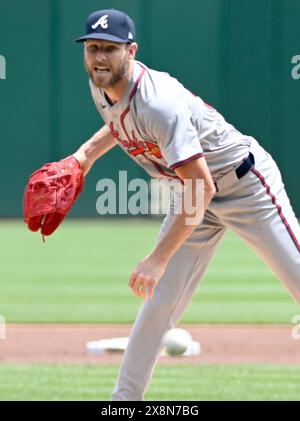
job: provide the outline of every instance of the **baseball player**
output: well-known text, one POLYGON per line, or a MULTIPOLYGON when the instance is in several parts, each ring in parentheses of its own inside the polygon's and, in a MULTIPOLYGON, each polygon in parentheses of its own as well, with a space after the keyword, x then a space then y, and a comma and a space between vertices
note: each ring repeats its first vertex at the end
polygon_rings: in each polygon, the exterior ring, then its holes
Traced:
MULTIPOLYGON (((86 34, 76 40, 84 43, 84 56, 92 96, 99 112, 106 124, 73 154, 86 174, 96 160, 117 145, 153 177, 175 179, 182 182, 200 179, 204 181, 204 200, 203 219, 201 223, 190 225, 185 223, 186 214, 170 212, 163 221, 157 241, 153 249, 133 270, 129 285, 135 293, 145 299, 133 327, 112 398, 114 400, 142 400, 156 362, 160 354, 162 338, 165 332, 177 324, 188 304, 216 248, 227 228, 234 230, 272 269, 298 303, 300 303, 300 228, 284 188, 279 170, 271 157, 254 138, 243 134, 230 124, 213 108, 187 90, 181 83, 167 74, 150 69, 135 58, 138 47, 136 41, 135 26, 131 18, 121 11, 111 9, 93 12, 87 19, 86 34)), ((174 195, 171 206, 175 206, 178 196, 174 195)))

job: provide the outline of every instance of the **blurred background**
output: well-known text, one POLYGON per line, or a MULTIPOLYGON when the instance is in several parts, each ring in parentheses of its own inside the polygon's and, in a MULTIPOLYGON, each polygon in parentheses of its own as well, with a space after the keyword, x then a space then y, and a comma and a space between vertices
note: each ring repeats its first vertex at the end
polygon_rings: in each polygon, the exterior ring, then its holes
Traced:
MULTIPOLYGON (((169 72, 222 113, 226 119, 244 133, 256 137, 275 158, 284 176, 285 184, 297 214, 300 215, 300 197, 298 193, 300 144, 299 139, 300 71, 299 67, 300 57, 299 36, 300 0, 186 0, 180 3, 169 0, 28 0, 24 3, 17 0, 0 0, 0 54, 6 60, 6 79, 0 79, 0 133, 2 153, 0 170, 1 194, 0 217, 20 217, 22 213, 22 194, 28 176, 45 162, 57 160, 73 152, 101 126, 102 122, 92 101, 83 64, 82 47, 73 40, 85 32, 85 18, 94 10, 111 7, 125 10, 137 23, 137 35, 140 46, 137 58, 150 67, 169 72)), ((116 148, 94 166, 81 198, 72 211, 71 216, 97 217, 95 205, 97 196, 96 183, 102 177, 117 178, 119 170, 129 170, 129 177, 142 177, 147 179, 147 174, 116 148)))
MULTIPOLYGON (((94 165, 86 180, 85 189, 65 222, 43 245, 41 235, 30 232, 22 221, 22 202, 24 188, 30 174, 46 162, 58 160, 72 153, 103 124, 92 100, 83 63, 82 47, 73 40, 84 33, 86 17, 93 11, 105 8, 117 8, 126 12, 136 21, 139 46, 137 58, 150 67, 167 72, 176 77, 188 88, 220 111, 226 119, 244 133, 255 137, 275 158, 283 174, 285 185, 297 215, 300 216, 299 176, 300 136, 299 122, 300 102, 300 0, 294 0, 28 0, 0 0, 0 137, 1 141, 0 190, 0 314, 5 318, 8 328, 7 341, 0 341, 0 400, 109 399, 119 367, 90 366, 86 365, 26 365, 26 323, 34 323, 38 338, 31 349, 38 349, 49 323, 67 324, 66 332, 72 332, 71 324, 87 324, 88 328, 93 324, 132 324, 142 301, 127 287, 134 266, 152 249, 160 224, 160 218, 106 218, 96 213, 96 183, 101 178, 118 179, 119 170, 128 170, 128 181, 136 177, 148 178, 146 174, 117 147, 94 165), (15 345, 10 345, 24 365, 7 364, 13 354, 2 350, 14 341, 14 323, 21 324, 15 334, 15 345)), ((285 325, 285 340, 291 341, 292 318, 299 313, 299 307, 267 266, 233 233, 227 233, 182 320, 195 325, 217 324, 272 325, 276 331, 279 324, 285 325)), ((175 368, 161 367, 148 396, 153 399, 256 400, 299 399, 299 366, 291 365, 288 351, 284 356, 289 366, 238 365, 234 366, 188 365, 175 368)), ((277 344, 260 350, 267 357, 281 348, 277 344)), ((256 344, 257 336, 244 336, 244 342, 256 344)), ((231 351, 220 342, 216 348, 225 354, 231 351)), ((76 333, 81 353, 85 351, 85 344, 76 333)))

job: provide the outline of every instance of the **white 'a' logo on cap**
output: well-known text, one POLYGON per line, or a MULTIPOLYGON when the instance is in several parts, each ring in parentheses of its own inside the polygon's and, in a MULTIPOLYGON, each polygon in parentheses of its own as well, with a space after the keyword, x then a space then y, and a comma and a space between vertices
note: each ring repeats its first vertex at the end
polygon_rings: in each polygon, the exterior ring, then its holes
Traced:
POLYGON ((95 29, 100 25, 103 29, 107 29, 108 27, 108 15, 104 15, 100 17, 97 22, 95 22, 91 27, 93 28, 91 29, 95 29))

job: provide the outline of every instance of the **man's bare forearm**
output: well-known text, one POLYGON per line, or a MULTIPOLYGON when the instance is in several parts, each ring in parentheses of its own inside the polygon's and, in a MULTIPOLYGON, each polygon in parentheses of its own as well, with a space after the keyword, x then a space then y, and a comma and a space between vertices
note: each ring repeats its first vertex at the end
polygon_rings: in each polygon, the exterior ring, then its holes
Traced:
POLYGON ((105 125, 97 132, 76 151, 73 155, 79 162, 84 173, 86 175, 96 160, 102 156, 115 146, 117 143, 115 139, 112 136, 109 128, 105 125))
POLYGON ((145 299, 147 298, 151 299, 153 296, 155 287, 161 278, 168 264, 170 259, 174 254, 191 234, 201 221, 205 210, 207 208, 215 193, 214 187, 206 184, 204 188, 204 202, 199 206, 200 210, 196 207, 194 224, 188 224, 187 221, 191 217, 190 213, 184 212, 180 214, 175 214, 170 225, 165 233, 159 241, 153 251, 144 259, 139 263, 132 273, 129 284, 135 294, 145 299))
POLYGON ((204 188, 204 195, 203 208, 197 211, 198 213, 196 218, 195 215, 197 214, 192 215, 196 222, 193 225, 186 222, 191 218, 191 215, 184 212, 184 206, 182 213, 174 216, 172 221, 166 232, 157 244, 151 254, 154 258, 160 260, 167 263, 172 256, 180 247, 191 234, 202 219, 204 214, 205 208, 206 210, 208 206, 215 193, 215 189, 204 188))

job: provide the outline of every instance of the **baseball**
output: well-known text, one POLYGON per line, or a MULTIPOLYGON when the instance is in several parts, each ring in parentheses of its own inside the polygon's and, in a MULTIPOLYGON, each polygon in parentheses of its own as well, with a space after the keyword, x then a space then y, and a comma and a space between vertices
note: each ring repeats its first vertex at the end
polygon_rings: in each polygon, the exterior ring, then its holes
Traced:
POLYGON ((170 330, 164 335, 163 340, 163 344, 166 349, 167 354, 171 355, 172 356, 182 355, 187 349, 189 345, 192 341, 192 337, 191 336, 186 330, 178 328, 175 328, 170 330))

